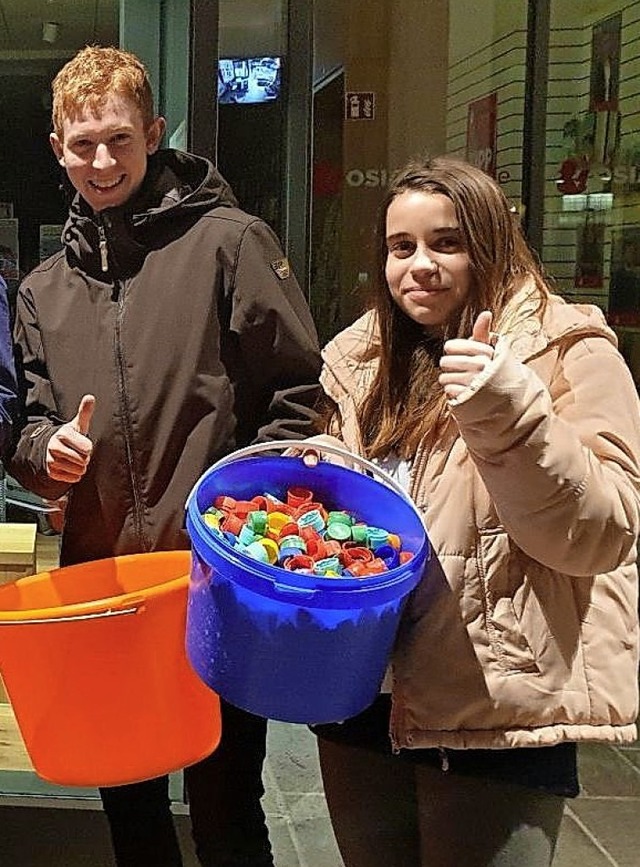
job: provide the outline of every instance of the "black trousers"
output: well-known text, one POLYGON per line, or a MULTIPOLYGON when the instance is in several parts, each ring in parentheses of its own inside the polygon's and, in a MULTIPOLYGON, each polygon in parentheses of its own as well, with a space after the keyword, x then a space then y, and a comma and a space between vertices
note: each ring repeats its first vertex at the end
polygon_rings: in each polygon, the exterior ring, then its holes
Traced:
MULTIPOLYGON (((194 840, 198 858, 203 867, 274 867, 265 816, 260 801, 264 793, 262 771, 266 748, 267 721, 232 706, 222 701, 222 736, 220 744, 211 756, 184 770, 194 840)), ((110 827, 117 867, 184 867, 170 807, 167 776, 134 784, 99 789, 110 827)))

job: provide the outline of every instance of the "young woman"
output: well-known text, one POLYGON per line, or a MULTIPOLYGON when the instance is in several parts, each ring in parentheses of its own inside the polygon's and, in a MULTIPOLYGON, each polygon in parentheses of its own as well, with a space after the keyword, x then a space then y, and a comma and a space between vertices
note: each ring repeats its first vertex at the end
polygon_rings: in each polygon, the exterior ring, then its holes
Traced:
POLYGON ((552 860, 565 798, 577 795, 576 742, 628 743, 636 739, 638 642, 636 540, 640 526, 640 416, 635 385, 599 308, 569 304, 551 292, 520 232, 517 217, 497 184, 480 170, 450 157, 409 164, 392 182, 379 222, 379 282, 372 309, 325 347, 322 383, 332 409, 326 429, 353 451, 377 461, 403 483, 423 514, 434 553, 427 571, 405 609, 391 666, 391 687, 368 710, 345 723, 316 727, 324 784, 335 832, 346 867, 548 867, 552 860))

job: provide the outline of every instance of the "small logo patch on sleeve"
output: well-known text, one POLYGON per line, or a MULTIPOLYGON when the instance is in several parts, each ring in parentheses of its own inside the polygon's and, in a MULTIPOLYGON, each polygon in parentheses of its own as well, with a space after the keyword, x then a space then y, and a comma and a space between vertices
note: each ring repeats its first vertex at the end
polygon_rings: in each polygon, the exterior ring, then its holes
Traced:
POLYGON ((274 260, 270 264, 275 273, 280 280, 284 280, 290 277, 290 266, 287 258, 281 258, 283 259, 274 260))

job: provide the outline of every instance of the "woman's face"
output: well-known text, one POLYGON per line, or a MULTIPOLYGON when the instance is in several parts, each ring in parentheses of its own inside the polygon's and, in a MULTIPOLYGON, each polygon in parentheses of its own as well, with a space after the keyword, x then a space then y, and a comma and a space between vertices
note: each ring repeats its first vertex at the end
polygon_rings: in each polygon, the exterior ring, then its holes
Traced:
POLYGON ((393 200, 387 210, 386 223, 387 256, 385 270, 386 280, 393 299, 403 312, 426 330, 439 332, 447 323, 456 318, 467 302, 472 281, 469 258, 451 200, 446 195, 417 191, 404 191, 393 200))

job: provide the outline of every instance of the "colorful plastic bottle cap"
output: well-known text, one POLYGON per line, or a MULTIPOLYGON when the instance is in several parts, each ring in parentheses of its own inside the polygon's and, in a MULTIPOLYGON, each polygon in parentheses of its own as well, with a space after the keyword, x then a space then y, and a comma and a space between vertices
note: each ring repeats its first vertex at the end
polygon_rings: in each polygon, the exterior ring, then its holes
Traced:
POLYGON ((247 519, 248 526, 258 535, 264 535, 267 525, 267 512, 263 510, 258 509, 248 514, 247 519))
POLYGON ((282 511, 275 511, 268 514, 267 523, 270 528, 281 531, 283 527, 292 522, 292 517, 288 512, 282 511))
POLYGON ((280 549, 287 548, 294 548, 299 551, 306 552, 306 543, 300 536, 292 535, 291 536, 281 537, 279 541, 280 549))
POLYGON ((400 564, 404 564, 411 560, 414 556, 414 553, 410 551, 401 551, 399 555, 399 560, 400 564))
POLYGON ((203 520, 206 526, 212 529, 219 529, 220 525, 220 519, 217 514, 210 512, 205 512, 203 516, 203 520))
POLYGON ((283 511, 274 511, 272 512, 268 512, 267 519, 267 525, 270 530, 278 534, 279 534, 283 527, 290 523, 291 523, 291 517, 283 511))
MULTIPOLYGON (((289 559, 304 555, 304 552, 295 547, 286 547, 280 546, 279 551, 278 563, 281 565, 285 565, 289 559)), ((309 556, 308 560, 313 564, 313 560, 309 556)))
POLYGON ((279 546, 276 541, 264 537, 257 540, 257 544, 261 544, 267 553, 269 563, 274 564, 278 561, 279 555, 279 546))
POLYGON ((314 509, 304 513, 298 517, 298 525, 301 527, 311 527, 318 531, 324 530, 326 525, 323 517, 319 510, 314 509))
POLYGON ((400 562, 399 552, 396 548, 389 544, 384 544, 376 548, 374 552, 376 557, 384 561, 388 569, 396 568, 400 562))
POLYGON ((269 563, 269 556, 267 551, 261 543, 265 540, 259 540, 250 543, 249 545, 242 547, 242 551, 253 559, 263 563, 269 563))
POLYGON ((326 532, 327 538, 342 541, 346 541, 351 539, 351 533, 352 529, 350 525, 342 522, 333 521, 327 525, 326 532))
POLYGON ((306 540, 307 554, 313 558, 313 560, 322 560, 328 556, 327 547, 324 541, 320 538, 313 539, 306 540))
POLYGON ((224 532, 217 527, 209 526, 208 529, 209 533, 219 538, 223 541, 225 540, 224 532))
POLYGON ((286 558, 283 563, 284 567, 290 571, 297 571, 312 572, 315 564, 312 558, 304 554, 298 554, 286 558))
POLYGON ((205 514, 211 514, 215 515, 219 518, 224 517, 225 512, 222 510, 214 506, 211 506, 205 510, 205 514))
POLYGON ((351 526, 354 522, 352 515, 345 511, 341 510, 335 510, 329 512, 327 516, 327 524, 329 525, 334 522, 342 523, 351 526))
POLYGON ((238 500, 233 511, 235 515, 243 519, 246 519, 248 515, 257 509, 254 503, 250 501, 242 501, 238 500))
POLYGON ((390 533, 388 537, 388 544, 400 551, 402 544, 400 537, 396 534, 390 533))
POLYGON ((231 532, 222 530, 222 535, 223 539, 232 547, 237 547, 238 542, 237 535, 231 532))
POLYGON ((248 546, 254 542, 257 541, 258 537, 256 533, 247 525, 244 525, 240 531, 238 535, 238 541, 239 545, 243 546, 248 546))
POLYGON ((234 536, 238 536, 242 529, 243 523, 241 519, 232 513, 227 513, 221 522, 221 526, 224 531, 234 534, 234 536))
POLYGON ((317 510, 321 515, 326 524, 327 512, 322 503, 311 501, 301 504, 295 511, 296 520, 299 520, 300 516, 308 512, 317 510))
POLYGON ((357 523, 351 526, 351 536, 352 540, 358 543, 365 543, 367 540, 367 533, 368 529, 367 525, 361 523, 357 523))
POLYGON ((311 501, 313 497, 313 493, 311 490, 301 487, 294 486, 288 489, 286 499, 287 504, 295 508, 297 508, 303 504, 311 501))
POLYGON ((236 505, 236 500, 232 497, 222 495, 215 498, 214 502, 214 506, 224 511, 228 512, 234 510, 236 505))
POLYGON ((341 552, 341 558, 343 563, 350 568, 352 564, 357 561, 365 563, 372 561, 375 558, 373 552, 368 548, 360 546, 356 547, 344 547, 341 552))
POLYGON ((300 536, 303 538, 299 528, 298 524, 294 522, 289 520, 281 529, 279 533, 279 537, 293 536, 300 536))
POLYGON ((317 574, 324 574, 328 571, 332 571, 338 574, 340 574, 342 570, 341 565, 337 557, 330 557, 315 562, 315 570, 317 574))
POLYGON ((324 544, 326 551, 326 556, 339 556, 343 550, 343 546, 339 541, 330 539, 325 539, 324 544))
POLYGON ((299 528, 298 534, 306 541, 313 539, 317 540, 322 538, 321 532, 320 532, 311 526, 306 527, 303 526, 299 528))
POLYGON ((258 495, 251 498, 251 502, 254 503, 257 509, 263 511, 267 511, 267 500, 266 496, 258 495))
POLYGON ((365 566, 366 574, 379 574, 388 571, 386 563, 381 559, 376 557, 368 563, 364 564, 365 566))
POLYGON ((275 496, 269 494, 265 494, 266 504, 266 509, 268 513, 281 512, 288 514, 292 513, 292 508, 275 496))
POLYGON ((366 535, 368 545, 374 550, 381 545, 387 543, 389 534, 387 530, 381 528, 368 526, 367 528, 366 535))

